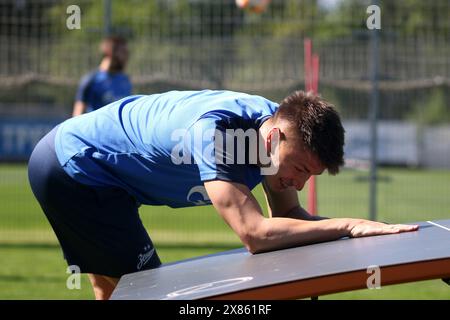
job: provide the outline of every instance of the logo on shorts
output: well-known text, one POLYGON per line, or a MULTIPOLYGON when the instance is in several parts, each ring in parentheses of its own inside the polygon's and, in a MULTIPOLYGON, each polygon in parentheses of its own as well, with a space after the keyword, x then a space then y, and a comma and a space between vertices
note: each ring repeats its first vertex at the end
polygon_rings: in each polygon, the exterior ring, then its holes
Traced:
MULTIPOLYGON (((139 254, 138 259, 137 269, 140 270, 141 270, 143 266, 144 266, 149 262, 155 251, 155 250, 153 247, 151 250, 142 254, 139 254)), ((144 250, 148 250, 152 247, 150 245, 146 245, 148 246, 144 247, 144 250)))
POLYGON ((198 206, 211 204, 211 201, 204 186, 193 186, 195 187, 191 188, 187 196, 187 201, 193 203, 198 206))

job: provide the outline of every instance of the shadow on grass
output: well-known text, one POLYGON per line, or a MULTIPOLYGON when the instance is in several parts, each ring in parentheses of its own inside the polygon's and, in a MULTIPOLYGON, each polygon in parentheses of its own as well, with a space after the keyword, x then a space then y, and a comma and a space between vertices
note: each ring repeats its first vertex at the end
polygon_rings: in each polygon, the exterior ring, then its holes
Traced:
POLYGON ((53 243, 0 243, 0 249, 55 249, 60 248, 59 244, 53 243))
POLYGON ((8 282, 15 283, 19 282, 28 283, 34 282, 35 283, 44 283, 42 282, 51 283, 60 283, 65 281, 65 277, 55 276, 38 276, 34 275, 30 276, 10 275, 6 275, 0 274, 0 282, 8 282))
MULTIPOLYGON (((187 242, 185 243, 156 243, 155 245, 157 249, 188 249, 223 250, 230 250, 242 247, 242 245, 234 245, 227 243, 207 243, 203 244, 199 243, 191 243, 187 242)), ((56 243, 0 243, 0 249, 49 249, 53 250, 56 249, 60 249, 60 245, 56 243)))

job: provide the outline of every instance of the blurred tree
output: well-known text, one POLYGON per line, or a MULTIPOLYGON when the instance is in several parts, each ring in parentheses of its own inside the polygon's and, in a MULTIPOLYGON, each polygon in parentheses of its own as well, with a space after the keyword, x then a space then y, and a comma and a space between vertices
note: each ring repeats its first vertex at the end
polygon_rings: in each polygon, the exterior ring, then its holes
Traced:
POLYGON ((438 87, 433 89, 429 95, 424 97, 421 101, 415 103, 413 107, 413 112, 407 117, 411 120, 419 124, 424 125, 435 125, 445 123, 450 123, 450 106, 446 104, 449 99, 448 95, 449 95, 447 88, 443 87, 438 87))

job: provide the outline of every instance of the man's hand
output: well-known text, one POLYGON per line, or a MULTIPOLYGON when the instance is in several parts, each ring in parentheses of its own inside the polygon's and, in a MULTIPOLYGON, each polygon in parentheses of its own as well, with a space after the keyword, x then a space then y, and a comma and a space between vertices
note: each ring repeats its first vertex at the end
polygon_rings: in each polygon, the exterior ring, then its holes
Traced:
POLYGON ((414 231, 418 230, 419 226, 417 225, 411 225, 393 224, 393 225, 377 222, 366 220, 353 219, 349 226, 349 237, 362 237, 380 235, 393 234, 397 233, 414 231))

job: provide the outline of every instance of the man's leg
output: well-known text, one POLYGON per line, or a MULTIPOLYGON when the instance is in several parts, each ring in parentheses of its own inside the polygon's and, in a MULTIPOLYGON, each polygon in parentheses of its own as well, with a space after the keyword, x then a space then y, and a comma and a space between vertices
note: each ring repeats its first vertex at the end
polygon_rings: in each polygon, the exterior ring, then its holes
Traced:
POLYGON ((138 204, 134 198, 124 190, 116 187, 94 187, 78 183, 67 174, 61 166, 57 158, 54 148, 54 137, 57 129, 53 129, 51 133, 47 134, 36 146, 30 158, 28 165, 29 180, 31 188, 54 231, 60 243, 68 265, 77 265, 83 273, 90 274, 89 278, 91 282, 97 299, 106 299, 110 297, 121 275, 158 267, 161 263, 153 244, 139 216, 138 209, 138 204), (107 274, 118 278, 101 276, 107 274))
POLYGON ((91 282, 95 296, 96 300, 105 300, 109 299, 111 295, 119 280, 118 278, 114 278, 95 274, 88 274, 90 282, 91 282))

